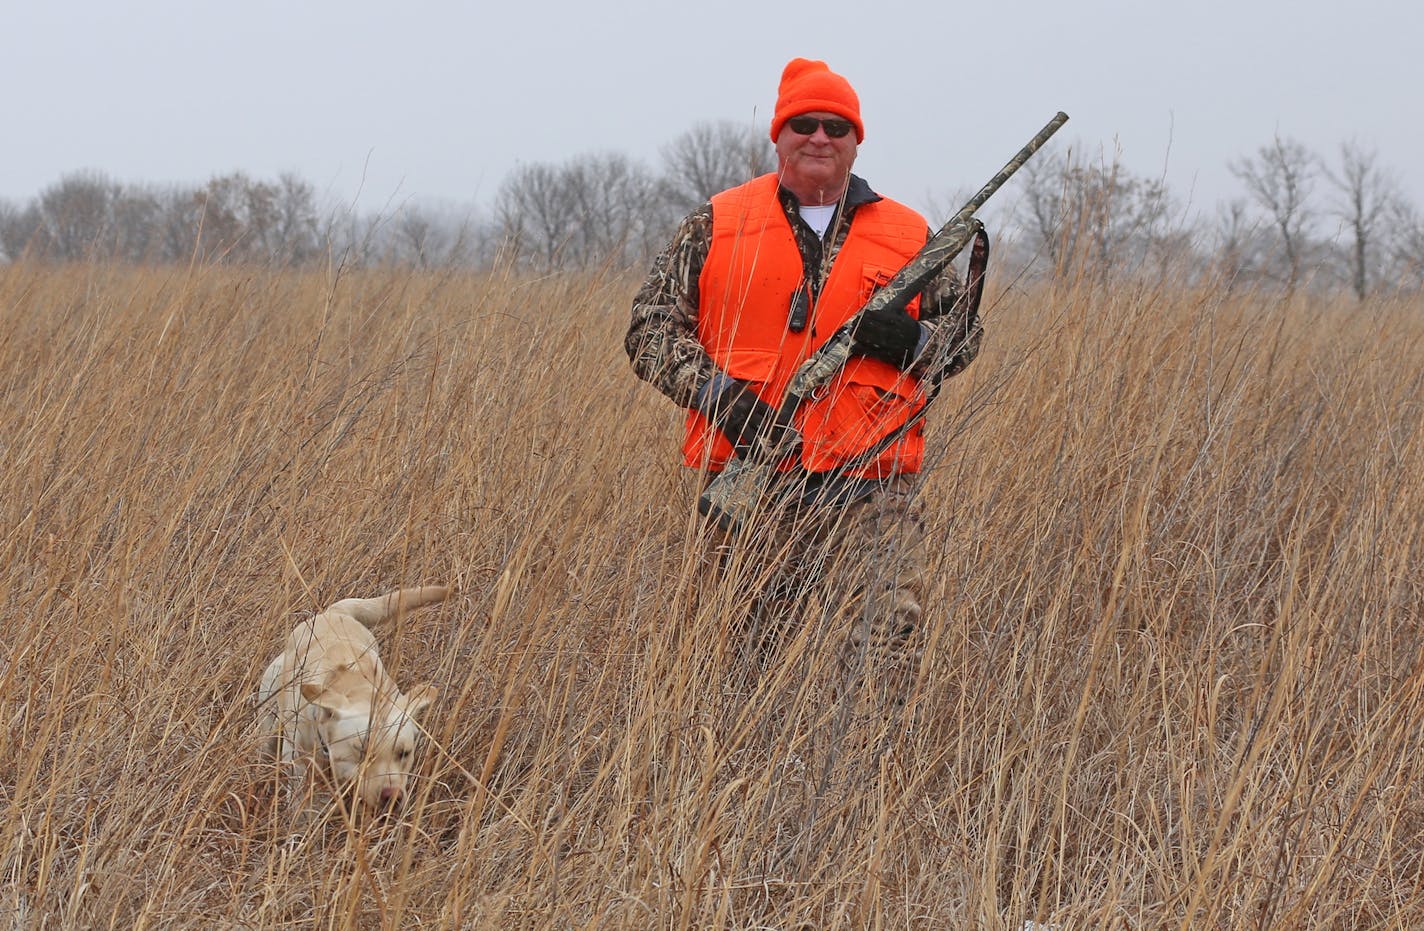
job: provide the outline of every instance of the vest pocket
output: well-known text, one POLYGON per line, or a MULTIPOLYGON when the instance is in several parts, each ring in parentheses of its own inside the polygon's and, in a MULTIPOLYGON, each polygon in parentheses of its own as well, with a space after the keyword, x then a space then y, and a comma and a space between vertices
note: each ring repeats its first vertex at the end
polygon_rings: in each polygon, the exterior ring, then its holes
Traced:
POLYGON ((775 350, 759 349, 735 348, 726 351, 716 360, 724 372, 732 377, 755 384, 759 387, 772 381, 779 361, 779 355, 775 350))
MULTIPOLYGON (((809 407, 802 420, 803 434, 809 439, 805 465, 814 472, 837 468, 861 456, 885 436, 902 427, 923 402, 916 399, 918 384, 888 364, 868 359, 853 359, 842 374, 832 382, 823 396, 809 407)), ((909 472, 918 468, 919 452, 922 448, 922 434, 918 425, 876 461, 899 461, 909 472)))
MULTIPOLYGON (((900 269, 877 263, 867 262, 862 267, 862 273, 859 298, 859 306, 863 306, 873 295, 877 291, 890 282, 900 269)), ((918 319, 920 298, 917 294, 907 305, 906 310, 914 318, 918 319)))
POLYGON ((860 296, 862 305, 878 290, 890 281, 897 270, 878 264, 866 263, 862 269, 862 279, 860 296))

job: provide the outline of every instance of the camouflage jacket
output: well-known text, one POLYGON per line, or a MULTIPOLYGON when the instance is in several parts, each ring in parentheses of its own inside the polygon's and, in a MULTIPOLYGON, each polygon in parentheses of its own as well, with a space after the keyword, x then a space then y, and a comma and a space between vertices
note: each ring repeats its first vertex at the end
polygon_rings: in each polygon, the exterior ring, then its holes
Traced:
MULTIPOLYGON (((691 407, 699 389, 718 372, 698 338, 699 279, 710 248, 712 225, 712 204, 706 203, 683 220, 668 246, 655 260, 651 271, 634 298, 631 321, 624 343, 635 373, 682 407, 691 407)), ((978 354, 983 332, 978 318, 955 306, 963 288, 951 267, 929 283, 922 294, 920 319, 924 345, 910 373, 918 378, 952 376, 963 370, 978 354), (939 359, 938 372, 929 369, 939 359)), ((797 198, 783 187, 778 193, 794 232, 805 268, 818 270, 812 286, 817 294, 840 250, 858 207, 882 199, 860 177, 853 175, 842 208, 847 221, 835 216, 826 230, 830 240, 824 242, 799 215, 797 198)))

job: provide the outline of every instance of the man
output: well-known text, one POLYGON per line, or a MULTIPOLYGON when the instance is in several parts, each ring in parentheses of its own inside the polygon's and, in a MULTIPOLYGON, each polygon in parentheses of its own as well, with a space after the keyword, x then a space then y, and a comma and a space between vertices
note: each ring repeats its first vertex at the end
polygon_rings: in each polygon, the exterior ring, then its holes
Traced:
POLYGON ((931 233, 923 216, 876 193, 851 170, 865 132, 857 95, 847 80, 822 62, 796 58, 783 70, 771 128, 779 170, 718 194, 684 220, 635 297, 626 345, 635 373, 688 411, 683 462, 709 475, 721 470, 732 455, 761 456, 768 449, 785 450, 771 494, 782 508, 767 511, 773 527, 745 528, 723 547, 745 547, 753 537, 762 542, 759 558, 777 563, 761 575, 757 609, 772 625, 784 626, 818 586, 833 582, 832 612, 850 607, 837 658, 852 682, 868 667, 897 694, 918 664, 915 646, 924 596, 923 520, 918 478, 924 455, 922 427, 911 419, 925 402, 926 388, 963 370, 976 356, 983 332, 975 315, 956 304, 962 289, 949 269, 904 309, 862 318, 854 332, 851 361, 823 390, 801 405, 792 424, 777 423, 776 411, 792 373, 919 250, 931 233))

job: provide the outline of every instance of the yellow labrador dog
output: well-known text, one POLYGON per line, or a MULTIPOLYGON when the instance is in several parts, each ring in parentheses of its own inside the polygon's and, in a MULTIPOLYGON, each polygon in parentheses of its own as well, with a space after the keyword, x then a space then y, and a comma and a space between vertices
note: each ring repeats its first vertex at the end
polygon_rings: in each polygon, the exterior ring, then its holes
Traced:
POLYGON ((269 664, 260 683, 259 703, 268 733, 267 749, 270 756, 292 765, 297 780, 305 776, 310 761, 327 768, 336 786, 351 792, 373 810, 401 803, 407 792, 418 731, 414 718, 435 699, 438 690, 426 684, 403 695, 380 661, 371 629, 402 612, 441 602, 452 593, 447 585, 399 589, 377 598, 339 600, 315 617, 298 625, 288 638, 284 651, 269 664))

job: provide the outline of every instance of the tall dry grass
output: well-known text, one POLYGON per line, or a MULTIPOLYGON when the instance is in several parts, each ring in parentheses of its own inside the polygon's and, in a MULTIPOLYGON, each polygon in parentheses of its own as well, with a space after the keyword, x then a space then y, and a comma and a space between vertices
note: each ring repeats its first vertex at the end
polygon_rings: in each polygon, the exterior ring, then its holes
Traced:
POLYGON ((605 277, 161 270, 0 268, 0 534, 0 928, 502 928, 1019 927, 1027 917, 1069 928, 1407 928, 1424 926, 1424 761, 1420 761, 1424 555, 1424 311, 1419 306, 1294 303, 1180 288, 1170 281, 1104 288, 1079 278, 995 298, 983 357, 937 402, 927 499, 934 532, 930 650, 908 710, 889 724, 887 753, 856 753, 825 701, 820 656, 835 632, 796 632, 779 666, 748 680, 726 648, 745 601, 732 585, 705 585, 691 479, 675 467, 678 420, 670 405, 631 376, 620 344, 634 281, 605 277), (460 586, 456 602, 406 618, 382 648, 400 682, 440 685, 414 798, 399 818, 298 820, 257 751, 253 694, 259 673, 295 621, 334 600, 437 579, 460 586))

